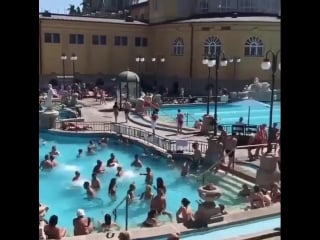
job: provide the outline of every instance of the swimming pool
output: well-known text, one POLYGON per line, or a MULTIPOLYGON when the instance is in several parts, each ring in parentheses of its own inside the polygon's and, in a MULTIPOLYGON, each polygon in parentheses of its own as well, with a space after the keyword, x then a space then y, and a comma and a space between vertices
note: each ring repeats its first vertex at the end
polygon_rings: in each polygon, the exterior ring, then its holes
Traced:
MULTIPOLYGON (((194 104, 192 105, 179 105, 165 106, 161 107, 159 113, 159 117, 160 121, 175 123, 175 119, 177 114, 177 108, 181 109, 182 113, 188 114, 185 118, 186 126, 189 127, 193 127, 195 120, 202 119, 204 114, 206 114, 206 104, 194 104)), ((219 103, 218 106, 217 111, 219 123, 224 124, 234 124, 238 121, 240 117, 243 117, 243 122, 247 124, 248 118, 248 107, 244 106, 239 106, 229 104, 219 103)), ((270 108, 263 106, 256 107, 250 107, 250 124, 258 124, 269 123, 270 108)), ((273 122, 277 122, 280 123, 280 117, 281 113, 280 106, 280 102, 274 102, 273 115, 273 122)), ((212 102, 210 105, 210 114, 214 114, 214 105, 212 102)))
MULTIPOLYGON (((200 232, 184 236, 182 234, 181 239, 188 240, 201 240, 206 239, 219 240, 228 239, 234 237, 238 237, 251 234, 255 234, 263 231, 270 230, 277 228, 281 226, 281 216, 276 216, 265 218, 257 220, 248 221, 244 223, 238 224, 234 224, 230 226, 219 227, 202 233, 200 232)), ((167 239, 165 238, 161 238, 161 240, 167 239)))
POLYGON ((237 165, 238 165, 243 169, 249 172, 256 174, 257 170, 258 172, 259 166, 252 164, 241 163, 237 163, 237 165))
MULTIPOLYGON (((59 225, 67 228, 70 235, 73 234, 72 220, 75 216, 77 208, 82 208, 86 211, 86 215, 92 217, 96 220, 102 221, 105 213, 108 213, 112 215, 112 211, 125 196, 129 185, 134 181, 137 187, 136 194, 137 195, 143 192, 145 187, 144 180, 144 176, 140 176, 139 173, 144 172, 146 166, 150 166, 154 173, 154 183, 157 177, 162 177, 167 187, 167 209, 174 214, 179 207, 182 198, 187 197, 191 202, 191 206, 195 211, 197 208, 196 200, 199 200, 197 189, 199 185, 195 178, 180 178, 180 168, 171 168, 166 163, 166 159, 162 157, 157 158, 153 157, 142 158, 144 166, 140 171, 133 169, 130 165, 133 160, 134 154, 140 154, 144 152, 143 148, 135 145, 120 145, 117 140, 111 140, 107 148, 97 151, 97 155, 91 156, 84 155, 80 158, 76 158, 77 152, 79 148, 86 150, 89 140, 97 138, 81 137, 59 136, 47 133, 40 133, 40 137, 46 141, 46 144, 39 146, 39 162, 44 159, 44 155, 48 153, 53 145, 56 145, 61 154, 58 158, 58 167, 50 172, 39 172, 39 190, 40 202, 48 205, 50 209, 46 217, 47 218, 54 214, 59 216, 59 225), (96 160, 101 159, 105 164, 111 153, 114 153, 124 168, 125 172, 125 176, 117 180, 117 200, 113 203, 109 198, 107 192, 110 179, 114 177, 116 173, 115 169, 108 168, 103 176, 99 177, 102 183, 102 189, 98 192, 98 196, 103 201, 88 201, 84 199, 85 195, 85 191, 82 187, 83 180, 90 180, 93 167, 95 166, 96 160), (80 170, 82 179, 78 187, 73 185, 71 180, 76 170, 80 170)), ((226 205, 229 211, 243 208, 248 205, 237 195, 245 181, 222 173, 218 173, 214 182, 223 190, 223 197, 216 202, 226 205)), ((145 220, 149 206, 146 202, 138 202, 129 206, 129 227, 136 227, 145 220)), ((125 222, 125 203, 118 208, 117 215, 117 223, 123 227, 125 222)), ((159 221, 167 221, 166 216, 161 216, 159 221)))

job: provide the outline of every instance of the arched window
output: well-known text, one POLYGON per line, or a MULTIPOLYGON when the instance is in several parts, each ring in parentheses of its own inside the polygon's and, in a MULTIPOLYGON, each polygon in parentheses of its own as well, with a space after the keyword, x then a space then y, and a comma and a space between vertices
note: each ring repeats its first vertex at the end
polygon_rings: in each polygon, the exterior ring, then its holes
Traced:
POLYGON ((179 37, 179 38, 176 39, 173 44, 173 52, 174 56, 183 56, 184 54, 184 44, 183 39, 179 37))
POLYGON ((250 38, 246 40, 245 45, 245 56, 254 57, 262 57, 263 55, 264 46, 262 40, 257 37, 250 37, 250 38))
POLYGON ((219 38, 215 37, 216 36, 212 36, 208 38, 207 38, 204 44, 204 53, 207 55, 215 55, 219 52, 220 54, 222 44, 219 38))

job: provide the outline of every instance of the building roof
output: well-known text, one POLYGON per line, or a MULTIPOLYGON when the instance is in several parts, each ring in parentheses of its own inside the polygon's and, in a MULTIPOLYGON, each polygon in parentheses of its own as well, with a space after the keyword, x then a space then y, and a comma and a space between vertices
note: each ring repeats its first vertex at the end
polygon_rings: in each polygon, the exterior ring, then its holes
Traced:
POLYGON ((83 16, 75 16, 56 14, 51 14, 51 16, 45 17, 47 16, 43 16, 40 12, 39 17, 39 19, 57 20, 70 21, 75 21, 92 22, 109 23, 120 24, 143 25, 147 25, 149 24, 138 21, 135 20, 131 21, 126 21, 123 19, 119 19, 103 18, 99 17, 83 16))
POLYGON ((273 22, 278 23, 282 20, 276 17, 261 16, 257 16, 255 17, 235 17, 237 18, 230 17, 226 17, 206 18, 201 18, 185 20, 171 22, 174 23, 197 23, 216 22, 273 22))
POLYGON ((130 9, 139 8, 145 7, 149 5, 149 2, 147 1, 143 2, 137 4, 134 4, 129 7, 130 9))

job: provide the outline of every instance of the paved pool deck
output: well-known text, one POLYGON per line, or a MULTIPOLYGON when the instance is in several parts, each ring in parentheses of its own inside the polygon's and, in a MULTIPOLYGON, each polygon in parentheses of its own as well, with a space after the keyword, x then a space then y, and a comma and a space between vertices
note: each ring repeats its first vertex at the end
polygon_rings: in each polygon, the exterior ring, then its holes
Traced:
MULTIPOLYGON (((114 101, 107 101, 106 104, 101 105, 99 101, 97 102, 92 98, 86 98, 78 102, 80 102, 83 106, 82 111, 82 117, 88 122, 101 121, 105 121, 114 122, 114 116, 111 110, 114 104, 114 101), (111 111, 100 111, 102 110, 106 110, 108 109, 111 111)), ((156 134, 167 138, 171 140, 190 140, 207 142, 207 136, 201 136, 194 134, 177 135, 177 134, 170 131, 162 130, 156 130, 156 134)), ((130 126, 139 128, 147 131, 152 132, 151 127, 142 126, 138 124, 131 121, 125 122, 124 111, 120 111, 118 118, 118 123, 130 126)), ((238 149, 235 151, 236 161, 243 163, 248 164, 248 156, 247 150, 243 149, 238 149)), ((236 164, 235 166, 235 170, 244 172, 250 176, 255 177, 255 171, 248 171, 248 169, 236 164)), ((254 165, 259 166, 260 162, 259 159, 249 163, 254 165)))

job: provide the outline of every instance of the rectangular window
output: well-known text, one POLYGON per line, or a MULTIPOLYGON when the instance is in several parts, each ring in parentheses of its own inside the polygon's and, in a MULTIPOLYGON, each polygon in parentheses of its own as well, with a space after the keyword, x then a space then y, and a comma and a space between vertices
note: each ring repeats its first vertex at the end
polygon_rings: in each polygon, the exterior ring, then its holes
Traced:
POLYGON ((106 41, 106 36, 104 35, 92 35, 92 44, 95 45, 106 45, 107 39, 106 41))
POLYGON ((141 38, 140 37, 136 37, 135 40, 135 46, 142 46, 140 44, 140 40, 141 38))
POLYGON ((115 36, 115 38, 114 45, 117 46, 127 46, 128 42, 128 40, 126 36, 115 36))
POLYGON ((255 1, 249 0, 241 0, 240 3, 240 9, 248 11, 250 11, 254 10, 255 6, 255 1))
POLYGON ((138 47, 147 47, 148 45, 148 43, 147 38, 140 37, 136 37, 135 40, 135 46, 138 47))
POLYGON ((84 44, 84 35, 82 34, 70 34, 69 37, 69 43, 72 44, 84 44))
POLYGON ((208 12, 209 9, 208 0, 200 0, 200 4, 199 8, 200 6, 200 10, 203 14, 204 13, 208 12))
POLYGON ((60 43, 60 34, 56 33, 45 33, 44 35, 44 39, 45 43, 60 43))
POLYGON ((158 1, 157 0, 153 0, 153 9, 155 12, 158 8, 158 1))
POLYGON ((221 10, 226 10, 231 9, 231 2, 230 4, 231 0, 221 0, 221 5, 220 3, 221 7, 221 10))
POLYGON ((147 38, 142 38, 142 45, 143 47, 147 47, 148 46, 148 42, 147 38))

